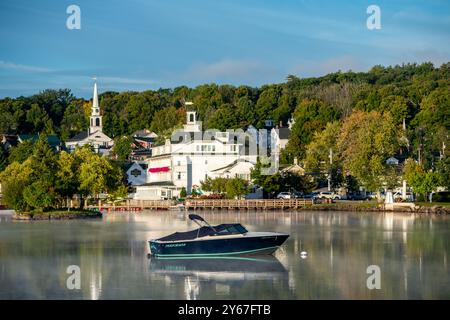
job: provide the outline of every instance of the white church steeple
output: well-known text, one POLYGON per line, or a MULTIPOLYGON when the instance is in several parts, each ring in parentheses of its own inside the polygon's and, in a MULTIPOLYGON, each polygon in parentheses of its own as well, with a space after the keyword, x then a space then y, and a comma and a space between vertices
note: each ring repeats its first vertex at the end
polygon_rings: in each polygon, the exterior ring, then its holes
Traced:
POLYGON ((100 114, 100 109, 98 101, 98 92, 96 78, 94 78, 94 86, 93 97, 92 108, 91 112, 90 121, 89 134, 91 134, 97 131, 103 132, 102 131, 102 117, 100 114))

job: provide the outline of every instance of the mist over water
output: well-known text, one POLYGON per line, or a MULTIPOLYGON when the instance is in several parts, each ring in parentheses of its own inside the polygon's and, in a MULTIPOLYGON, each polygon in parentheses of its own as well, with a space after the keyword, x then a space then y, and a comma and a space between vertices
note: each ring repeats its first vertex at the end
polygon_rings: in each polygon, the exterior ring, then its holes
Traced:
POLYGON ((240 222, 250 231, 269 231, 289 233, 291 238, 272 256, 253 256, 206 259, 147 259, 147 240, 172 233, 196 228, 184 212, 147 212, 105 214, 102 220, 39 221, 27 222, 12 221, 8 214, 0 213, 0 299, 450 299, 450 217, 425 217, 387 213, 306 212, 244 211, 236 212, 220 211, 201 211, 197 212, 212 224, 240 222), (69 290, 65 283, 70 275, 65 272, 69 265, 79 265, 81 272, 81 290, 69 290), (381 290, 369 290, 365 283, 370 275, 365 272, 369 265, 378 265, 381 270, 381 290), (305 250, 307 255, 300 255, 305 250))

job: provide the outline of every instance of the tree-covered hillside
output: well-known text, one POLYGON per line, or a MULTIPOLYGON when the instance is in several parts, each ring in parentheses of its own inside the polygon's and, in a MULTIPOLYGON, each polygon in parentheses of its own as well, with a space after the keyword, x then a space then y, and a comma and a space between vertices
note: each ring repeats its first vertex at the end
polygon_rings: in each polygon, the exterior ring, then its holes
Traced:
MULTIPOLYGON (((104 132, 111 137, 129 134, 136 130, 147 128, 161 134, 167 133, 184 120, 184 101, 192 101, 205 128, 214 128, 222 130, 229 128, 241 128, 250 124, 261 127, 266 119, 285 125, 292 116, 295 120, 291 138, 283 159, 289 163, 295 156, 303 160, 306 156, 306 146, 312 141, 314 134, 324 129, 329 122, 341 122, 357 110, 367 112, 376 111, 382 114, 390 113, 394 124, 399 127, 405 122, 407 130, 408 148, 409 152, 422 152, 425 159, 439 154, 444 138, 448 138, 450 127, 450 62, 436 68, 430 63, 418 64, 413 64, 391 67, 375 66, 368 72, 338 72, 315 78, 305 78, 289 75, 284 83, 265 85, 259 88, 240 86, 206 84, 193 88, 183 87, 135 92, 105 92, 100 95, 100 103, 104 117, 104 132)), ((64 140, 87 128, 90 109, 89 101, 74 97, 69 89, 45 90, 30 97, 6 98, 0 100, 0 133, 57 133, 64 140)))

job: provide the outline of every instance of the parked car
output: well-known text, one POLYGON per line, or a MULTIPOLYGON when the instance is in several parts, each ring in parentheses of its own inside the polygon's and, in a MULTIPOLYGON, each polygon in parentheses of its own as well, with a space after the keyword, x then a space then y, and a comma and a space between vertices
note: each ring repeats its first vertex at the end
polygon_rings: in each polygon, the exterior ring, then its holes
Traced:
POLYGON ((341 200, 341 196, 333 192, 325 191, 327 192, 320 192, 318 196, 318 198, 322 199, 326 199, 341 200))
POLYGON ((291 198, 291 193, 287 192, 281 192, 277 195, 277 199, 291 199, 292 197, 291 198))
POLYGON ((348 193, 347 196, 347 200, 367 200, 368 198, 367 196, 362 193, 348 193))
POLYGON ((304 198, 304 196, 303 192, 300 192, 296 191, 292 193, 292 197, 296 199, 303 198, 304 198))

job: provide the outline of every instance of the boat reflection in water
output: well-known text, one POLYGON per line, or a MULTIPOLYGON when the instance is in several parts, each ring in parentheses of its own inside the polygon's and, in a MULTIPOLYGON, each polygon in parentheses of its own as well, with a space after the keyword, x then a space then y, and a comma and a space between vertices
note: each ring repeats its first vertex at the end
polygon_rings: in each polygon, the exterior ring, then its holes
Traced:
POLYGON ((155 275, 161 276, 174 283, 184 283, 184 291, 186 300, 195 299, 202 293, 202 298, 208 298, 208 291, 213 291, 217 295, 221 291, 228 296, 231 287, 236 288, 253 281, 267 281, 272 282, 277 281, 284 282, 288 282, 288 271, 278 259, 270 254, 265 256, 202 257, 196 258, 189 257, 183 258, 164 258, 151 256, 149 266, 150 272, 155 275))
POLYGON ((154 273, 176 276, 196 276, 205 280, 228 281, 255 280, 271 279, 283 277, 287 271, 278 259, 273 256, 268 255, 259 257, 230 257, 186 258, 164 258, 150 257, 150 271, 154 273))

